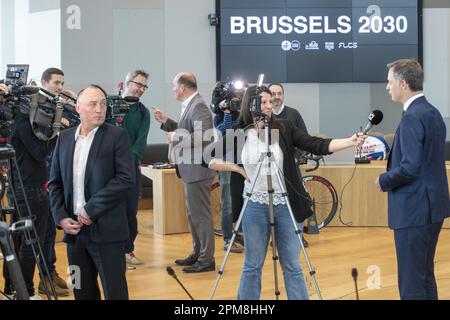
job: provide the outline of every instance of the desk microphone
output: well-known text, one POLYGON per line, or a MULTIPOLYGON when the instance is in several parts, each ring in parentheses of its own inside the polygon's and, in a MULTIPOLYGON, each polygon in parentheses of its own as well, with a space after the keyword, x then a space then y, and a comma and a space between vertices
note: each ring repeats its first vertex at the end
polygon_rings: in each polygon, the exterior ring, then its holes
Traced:
POLYGON ((186 293, 190 298, 191 300, 195 300, 194 299, 191 295, 183 285, 178 279, 175 272, 172 267, 168 266, 167 266, 166 270, 169 275, 174 278, 186 293))
POLYGON ((359 294, 358 290, 357 281, 358 273, 357 268, 352 268, 351 273, 352 276, 355 284, 356 300, 359 300, 359 294))

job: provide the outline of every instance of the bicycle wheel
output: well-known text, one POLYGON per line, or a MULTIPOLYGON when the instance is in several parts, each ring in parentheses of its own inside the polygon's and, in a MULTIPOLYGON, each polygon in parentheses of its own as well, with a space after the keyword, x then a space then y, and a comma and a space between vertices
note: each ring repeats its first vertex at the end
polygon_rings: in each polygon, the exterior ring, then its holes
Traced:
POLYGON ((336 191, 333 185, 326 179, 320 176, 312 175, 303 177, 304 184, 308 194, 313 202, 315 207, 315 212, 317 221, 317 225, 319 229, 323 228, 331 222, 335 215, 337 210, 338 204, 338 196, 336 191))
POLYGON ((220 185, 218 181, 216 181, 211 185, 210 192, 211 190, 210 199, 210 208, 213 219, 214 227, 215 230, 220 230, 221 228, 221 190, 220 185))

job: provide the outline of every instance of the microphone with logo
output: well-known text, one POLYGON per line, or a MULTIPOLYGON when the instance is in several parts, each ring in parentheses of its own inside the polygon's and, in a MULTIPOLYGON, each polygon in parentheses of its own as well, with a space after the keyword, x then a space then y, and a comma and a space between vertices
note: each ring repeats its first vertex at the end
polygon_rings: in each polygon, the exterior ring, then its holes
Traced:
POLYGON ((168 274, 176 280, 181 287, 186 293, 190 298, 191 300, 195 300, 194 299, 191 295, 183 285, 178 279, 175 272, 172 267, 168 266, 167 266, 166 270, 168 274))
POLYGON ((356 300, 359 300, 359 294, 358 290, 357 281, 358 273, 357 268, 352 268, 351 273, 352 276, 355 284, 356 300))
MULTIPOLYGON (((363 130, 361 126, 361 131, 365 134, 367 134, 374 125, 376 125, 380 124, 383 119, 383 113, 379 110, 373 110, 375 111, 371 112, 368 118, 368 122, 363 130)), ((363 149, 362 145, 359 150, 359 156, 355 159, 355 163, 358 164, 366 164, 370 163, 370 159, 368 159, 365 155, 363 158, 362 153, 362 147, 363 149)))

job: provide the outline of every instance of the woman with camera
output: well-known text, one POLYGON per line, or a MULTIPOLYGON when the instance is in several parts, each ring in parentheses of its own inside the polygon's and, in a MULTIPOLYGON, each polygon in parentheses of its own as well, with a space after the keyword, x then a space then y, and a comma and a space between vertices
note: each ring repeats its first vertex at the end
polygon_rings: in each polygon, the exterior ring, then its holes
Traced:
POLYGON ((261 274, 265 259, 270 236, 269 201, 267 182, 268 166, 265 158, 260 174, 256 178, 258 161, 262 153, 266 152, 263 117, 268 117, 270 130, 269 141, 271 151, 277 166, 271 165, 271 172, 274 192, 273 196, 275 227, 275 239, 284 276, 284 280, 288 299, 308 299, 308 294, 302 270, 299 261, 301 246, 287 206, 286 199, 282 194, 282 189, 286 189, 289 196, 288 200, 291 206, 300 230, 305 219, 312 214, 300 176, 296 168, 294 156, 295 146, 314 154, 324 155, 360 145, 364 142, 366 136, 355 134, 351 137, 343 139, 324 139, 311 136, 284 120, 276 119, 272 113, 272 96, 270 91, 264 87, 258 88, 261 109, 259 113, 252 112, 255 107, 256 86, 248 87, 243 97, 241 111, 234 135, 235 141, 246 141, 240 145, 234 144, 234 163, 228 162, 215 158, 209 163, 209 168, 219 171, 231 171, 241 174, 245 179, 244 194, 250 193, 251 179, 257 179, 256 183, 242 217, 245 251, 245 259, 238 292, 238 300, 254 300, 260 298, 261 284, 261 274), (275 174, 278 167, 284 177, 283 186, 280 186, 275 174))

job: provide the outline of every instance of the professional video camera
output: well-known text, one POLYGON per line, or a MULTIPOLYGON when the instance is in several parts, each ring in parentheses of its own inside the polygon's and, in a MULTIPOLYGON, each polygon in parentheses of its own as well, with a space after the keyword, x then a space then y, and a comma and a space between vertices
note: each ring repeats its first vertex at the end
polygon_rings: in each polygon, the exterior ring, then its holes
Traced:
MULTIPOLYGON (((38 138, 45 141, 52 139, 57 135, 59 131, 78 124, 79 120, 78 115, 73 105, 64 102, 61 96, 52 94, 44 89, 34 86, 29 86, 25 85, 27 80, 29 65, 7 65, 6 78, 4 82, 8 86, 8 91, 0 94, 4 99, 3 103, 0 107, 0 138, 7 138, 11 133, 11 126, 16 116, 20 113, 29 116, 30 120, 33 124, 33 131, 38 138), (46 94, 38 92, 41 91, 46 94)), ((73 97, 66 97, 66 100, 76 101, 73 97)))
POLYGON ((118 84, 119 91, 118 95, 111 95, 107 97, 107 113, 106 117, 107 121, 114 124, 118 126, 122 126, 124 121, 124 117, 128 114, 132 106, 140 100, 138 97, 126 96, 128 97, 122 97, 123 82, 118 84))
POLYGON ((216 114, 228 109, 232 112, 236 112, 240 111, 241 107, 241 101, 245 91, 246 87, 243 82, 239 81, 226 82, 218 81, 213 91, 211 104, 210 107, 212 112, 216 114), (218 104, 225 99, 225 103, 223 107, 218 104))

